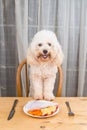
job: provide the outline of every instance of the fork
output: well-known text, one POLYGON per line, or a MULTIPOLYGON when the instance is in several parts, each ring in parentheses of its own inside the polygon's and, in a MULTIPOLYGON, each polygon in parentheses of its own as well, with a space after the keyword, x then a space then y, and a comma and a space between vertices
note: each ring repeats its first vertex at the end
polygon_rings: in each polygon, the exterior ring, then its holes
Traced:
POLYGON ((68 101, 65 102, 68 109, 68 115, 70 116, 74 116, 75 115, 71 110, 71 109, 70 105, 68 101))

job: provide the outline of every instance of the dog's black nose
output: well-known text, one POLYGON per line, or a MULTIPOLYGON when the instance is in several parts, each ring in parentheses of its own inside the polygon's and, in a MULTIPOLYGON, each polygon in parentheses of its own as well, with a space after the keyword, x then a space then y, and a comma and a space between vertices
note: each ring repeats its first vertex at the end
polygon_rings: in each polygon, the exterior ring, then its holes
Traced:
POLYGON ((48 51, 47 50, 43 50, 43 53, 46 54, 47 54, 48 51))

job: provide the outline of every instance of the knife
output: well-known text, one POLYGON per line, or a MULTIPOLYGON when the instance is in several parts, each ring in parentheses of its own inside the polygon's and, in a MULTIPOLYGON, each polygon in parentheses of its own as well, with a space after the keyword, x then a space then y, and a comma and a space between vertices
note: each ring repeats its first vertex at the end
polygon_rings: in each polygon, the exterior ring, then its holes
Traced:
POLYGON ((18 102, 18 99, 15 99, 11 110, 7 119, 8 120, 10 120, 13 116, 15 113, 15 108, 18 102))

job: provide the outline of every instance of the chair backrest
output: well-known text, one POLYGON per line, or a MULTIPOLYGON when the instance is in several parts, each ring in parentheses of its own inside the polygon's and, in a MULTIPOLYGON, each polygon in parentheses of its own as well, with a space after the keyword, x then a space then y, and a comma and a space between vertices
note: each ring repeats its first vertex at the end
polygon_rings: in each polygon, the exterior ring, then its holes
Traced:
MULTIPOLYGON (((16 81, 17 93, 18 97, 22 97, 23 95, 22 89, 21 76, 21 72, 24 67, 25 67, 25 74, 26 82, 25 80, 26 84, 26 97, 28 97, 29 91, 28 81, 29 81, 28 73, 27 68, 27 59, 24 59, 19 65, 17 71, 16 77, 16 81)), ((58 87, 57 91, 56 96, 59 97, 61 96, 62 88, 63 79, 63 75, 61 66, 59 66, 58 69, 58 76, 59 74, 58 79, 58 87)))

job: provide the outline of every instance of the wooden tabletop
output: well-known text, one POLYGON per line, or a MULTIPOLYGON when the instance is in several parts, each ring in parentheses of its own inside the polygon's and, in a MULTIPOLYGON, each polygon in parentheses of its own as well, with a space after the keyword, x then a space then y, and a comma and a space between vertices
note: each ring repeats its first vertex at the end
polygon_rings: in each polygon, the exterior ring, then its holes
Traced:
POLYGON ((65 97, 57 98, 53 101, 56 102, 60 105, 59 106, 60 110, 59 113, 52 117, 44 119, 33 118, 27 115, 23 112, 23 106, 29 101, 33 99, 31 98, 24 98, 26 97, 19 98, 13 97, 15 98, 9 97, 1 97, 0 100, 0 130, 59 130, 87 130, 87 97, 83 98, 84 97, 70 98, 63 98, 65 97), (18 99, 19 101, 16 107, 16 111, 15 114, 11 120, 7 120, 7 118, 12 107, 14 99, 18 99), (65 101, 69 101, 72 109, 75 114, 75 116, 71 117, 69 117, 67 113, 68 113, 67 108, 65 104, 65 101))

